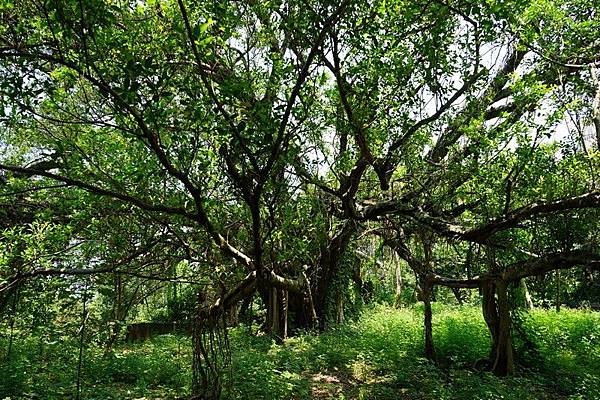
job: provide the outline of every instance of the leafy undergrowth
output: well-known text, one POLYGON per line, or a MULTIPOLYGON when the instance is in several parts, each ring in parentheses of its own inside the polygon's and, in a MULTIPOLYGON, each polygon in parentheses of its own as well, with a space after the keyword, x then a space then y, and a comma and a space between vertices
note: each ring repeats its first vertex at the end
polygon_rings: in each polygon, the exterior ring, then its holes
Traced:
MULTIPOLYGON (((133 345, 122 345, 109 355, 104 353, 104 349, 98 346, 90 346, 84 351, 81 375, 82 399, 135 399, 139 398, 158 399, 180 398, 187 393, 191 375, 190 369, 191 349, 188 338, 166 335, 133 345)), ((76 340, 68 339, 45 342, 39 338, 28 337, 15 343, 9 359, 2 359, 5 364, 0 370, 0 399, 8 398, 13 399, 30 398, 37 399, 67 399, 76 397, 76 381, 78 361, 78 349, 76 340)), ((0 349, 6 349, 4 339, 0 344, 0 349)))
MULTIPOLYGON (((600 313, 566 309, 559 313, 537 310, 523 317, 519 326, 535 347, 527 349, 517 335, 514 342, 524 355, 522 365, 514 377, 502 379, 473 369, 473 364, 488 354, 489 338, 478 308, 435 305, 434 310, 434 337, 439 364, 435 366, 422 358, 422 336, 421 311, 418 307, 399 310, 378 306, 367 311, 357 320, 319 335, 307 333, 290 338, 282 345, 275 344, 269 337, 251 334, 248 328, 234 328, 230 334, 233 357, 232 383, 225 386, 225 398, 232 399, 555 399, 600 399, 600 313)), ((184 398, 189 392, 191 351, 188 338, 165 335, 140 344, 119 346, 111 356, 105 357, 100 347, 86 349, 82 383, 84 399, 184 398)), ((15 340, 11 357, 0 370, 0 398, 73 398, 77 363, 77 348, 75 340, 43 344, 37 337, 15 340)), ((2 346, 7 343, 2 336, 2 346)))

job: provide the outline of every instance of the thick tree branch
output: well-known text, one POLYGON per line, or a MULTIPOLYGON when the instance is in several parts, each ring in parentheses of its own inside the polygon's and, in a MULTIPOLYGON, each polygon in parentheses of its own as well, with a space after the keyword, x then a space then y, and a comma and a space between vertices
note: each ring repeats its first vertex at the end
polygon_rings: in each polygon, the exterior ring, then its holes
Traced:
POLYGON ((596 208, 600 207, 600 191, 594 191, 582 195, 550 202, 541 202, 535 203, 516 209, 508 214, 478 228, 466 231, 460 235, 462 239, 478 242, 484 242, 494 234, 500 231, 512 228, 516 226, 521 222, 536 216, 548 214, 556 212, 587 208, 596 208))
POLYGON ((595 253, 579 250, 564 252, 552 253, 537 257, 532 258, 523 262, 516 263, 501 272, 483 274, 482 276, 471 279, 457 279, 445 277, 435 274, 428 275, 426 279, 433 284, 454 288, 475 288, 480 287, 483 282, 488 281, 501 280, 505 282, 515 282, 527 277, 542 275, 551 271, 562 269, 568 269, 581 266, 588 267, 600 268, 600 255, 595 253))
POLYGON ((120 200, 133 205, 143 210, 151 212, 159 212, 174 215, 178 215, 197 222, 197 216, 183 208, 177 207, 170 207, 149 203, 143 200, 130 195, 106 189, 75 179, 52 173, 47 171, 8 165, 0 164, 0 169, 26 175, 32 175, 46 177, 64 183, 64 186, 70 186, 79 188, 100 196, 107 197, 120 200))
POLYGON ((501 277, 506 281, 517 281, 520 279, 531 276, 540 275, 558 269, 567 269, 578 266, 600 267, 600 254, 590 252, 581 250, 547 254, 542 256, 533 258, 523 263, 518 263, 502 272, 501 277))

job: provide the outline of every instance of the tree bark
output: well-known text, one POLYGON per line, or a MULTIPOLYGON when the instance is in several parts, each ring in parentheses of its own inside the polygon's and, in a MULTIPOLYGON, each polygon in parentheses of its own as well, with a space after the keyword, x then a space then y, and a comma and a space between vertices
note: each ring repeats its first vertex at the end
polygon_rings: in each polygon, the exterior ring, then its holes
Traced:
POLYGON ((435 354, 435 349, 433 340, 432 321, 431 294, 432 296, 432 285, 424 279, 421 279, 418 290, 419 292, 419 296, 424 306, 424 333, 425 357, 429 360, 435 362, 436 357, 435 354))
POLYGON ((514 373, 514 361, 512 345, 510 314, 507 292, 507 283, 501 280, 491 281, 482 282, 483 304, 483 314, 492 339, 492 346, 490 360, 492 365, 491 369, 494 374, 498 376, 506 376, 514 373))
POLYGON ((277 288, 273 287, 269 290, 269 303, 267 309, 267 332, 272 334, 281 339, 280 310, 279 294, 277 288))
POLYGON ((511 331, 510 310, 508 305, 507 286, 506 282, 502 281, 498 281, 496 285, 497 298, 497 302, 499 322, 498 336, 495 359, 492 368, 493 373, 499 376, 505 376, 514 374, 514 366, 512 342, 511 331))
POLYGON ((328 293, 331 288, 331 283, 338 272, 339 274, 340 262, 343 255, 346 251, 352 237, 356 233, 357 226, 354 221, 347 221, 342 228, 321 250, 321 255, 318 267, 316 281, 313 285, 312 296, 313 304, 316 315, 318 319, 318 325, 320 329, 325 329, 325 307, 327 300, 328 293))

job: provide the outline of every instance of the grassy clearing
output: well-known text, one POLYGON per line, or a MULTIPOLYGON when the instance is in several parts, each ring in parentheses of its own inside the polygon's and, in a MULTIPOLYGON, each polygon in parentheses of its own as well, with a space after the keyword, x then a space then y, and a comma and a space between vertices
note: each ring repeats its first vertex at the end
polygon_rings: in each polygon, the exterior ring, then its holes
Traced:
MULTIPOLYGON (((235 399, 546 399, 600 399, 600 314, 575 310, 556 312, 537 310, 523 318, 522 326, 537 350, 528 352, 517 375, 507 379, 499 379, 487 373, 474 371, 471 367, 476 360, 486 356, 490 343, 479 309, 474 307, 452 307, 437 305, 434 309, 434 336, 440 367, 433 366, 421 357, 422 341, 421 313, 418 307, 399 310, 378 306, 366 311, 358 320, 319 335, 307 333, 289 339, 282 345, 275 344, 269 337, 252 335, 248 328, 237 328, 231 331, 234 383, 226 388, 226 398, 235 399)), ((111 357, 103 357, 101 348, 92 346, 85 351, 83 391, 85 399, 164 398, 185 397, 190 380, 190 341, 186 338, 166 335, 141 344, 119 346, 111 357)), ((37 338, 28 337, 15 342, 11 358, 0 368, 0 397, 57 399, 71 397, 74 391, 77 356, 76 341, 44 343, 37 338)), ((5 349, 6 339, 3 335, 1 344, 5 349)), ((517 338, 516 345, 521 348, 522 344, 517 338)))

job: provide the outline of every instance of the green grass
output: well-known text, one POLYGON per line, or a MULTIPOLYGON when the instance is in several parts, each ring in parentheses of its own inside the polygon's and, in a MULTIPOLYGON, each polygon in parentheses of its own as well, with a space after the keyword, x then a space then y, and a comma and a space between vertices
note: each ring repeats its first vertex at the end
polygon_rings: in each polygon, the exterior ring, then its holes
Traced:
MULTIPOLYGON (((319 335, 307 333, 288 339, 280 346, 268 337, 252 335, 246 327, 231 330, 232 368, 233 383, 226 386, 225 397, 231 399, 546 399, 600 399, 600 313, 564 309, 559 313, 537 310, 525 316, 522 323, 523 329, 535 344, 537 352, 530 353, 514 377, 499 379, 490 374, 471 370, 473 362, 487 355, 489 348, 488 334, 479 309, 474 307, 452 307, 435 304, 434 309, 434 338, 439 362, 437 367, 422 358, 423 345, 420 307, 395 310, 380 305, 369 309, 357 320, 319 335)), ((189 338, 165 335, 140 344, 118 346, 112 356, 104 357, 100 347, 92 346, 86 350, 83 386, 83 399, 184 398, 189 391, 191 350, 189 338)), ((35 337, 17 339, 11 358, 0 368, 0 397, 57 399, 73 397, 78 352, 75 341, 41 344, 35 337)))
MULTIPOLYGON (((107 356, 101 347, 92 345, 85 349, 82 373, 82 399, 166 398, 177 398, 186 393, 191 379, 190 370, 191 350, 188 338, 167 335, 157 337, 140 344, 119 346, 113 354, 107 356)), ((76 391, 76 376, 78 360, 78 348, 75 340, 45 343, 40 343, 39 338, 29 337, 16 342, 9 359, 2 358, 3 366, 0 370, 0 399, 10 398, 15 399, 27 398, 56 399, 74 398, 76 391)), ((0 345, 0 349, 6 349, 4 340, 0 345)))

